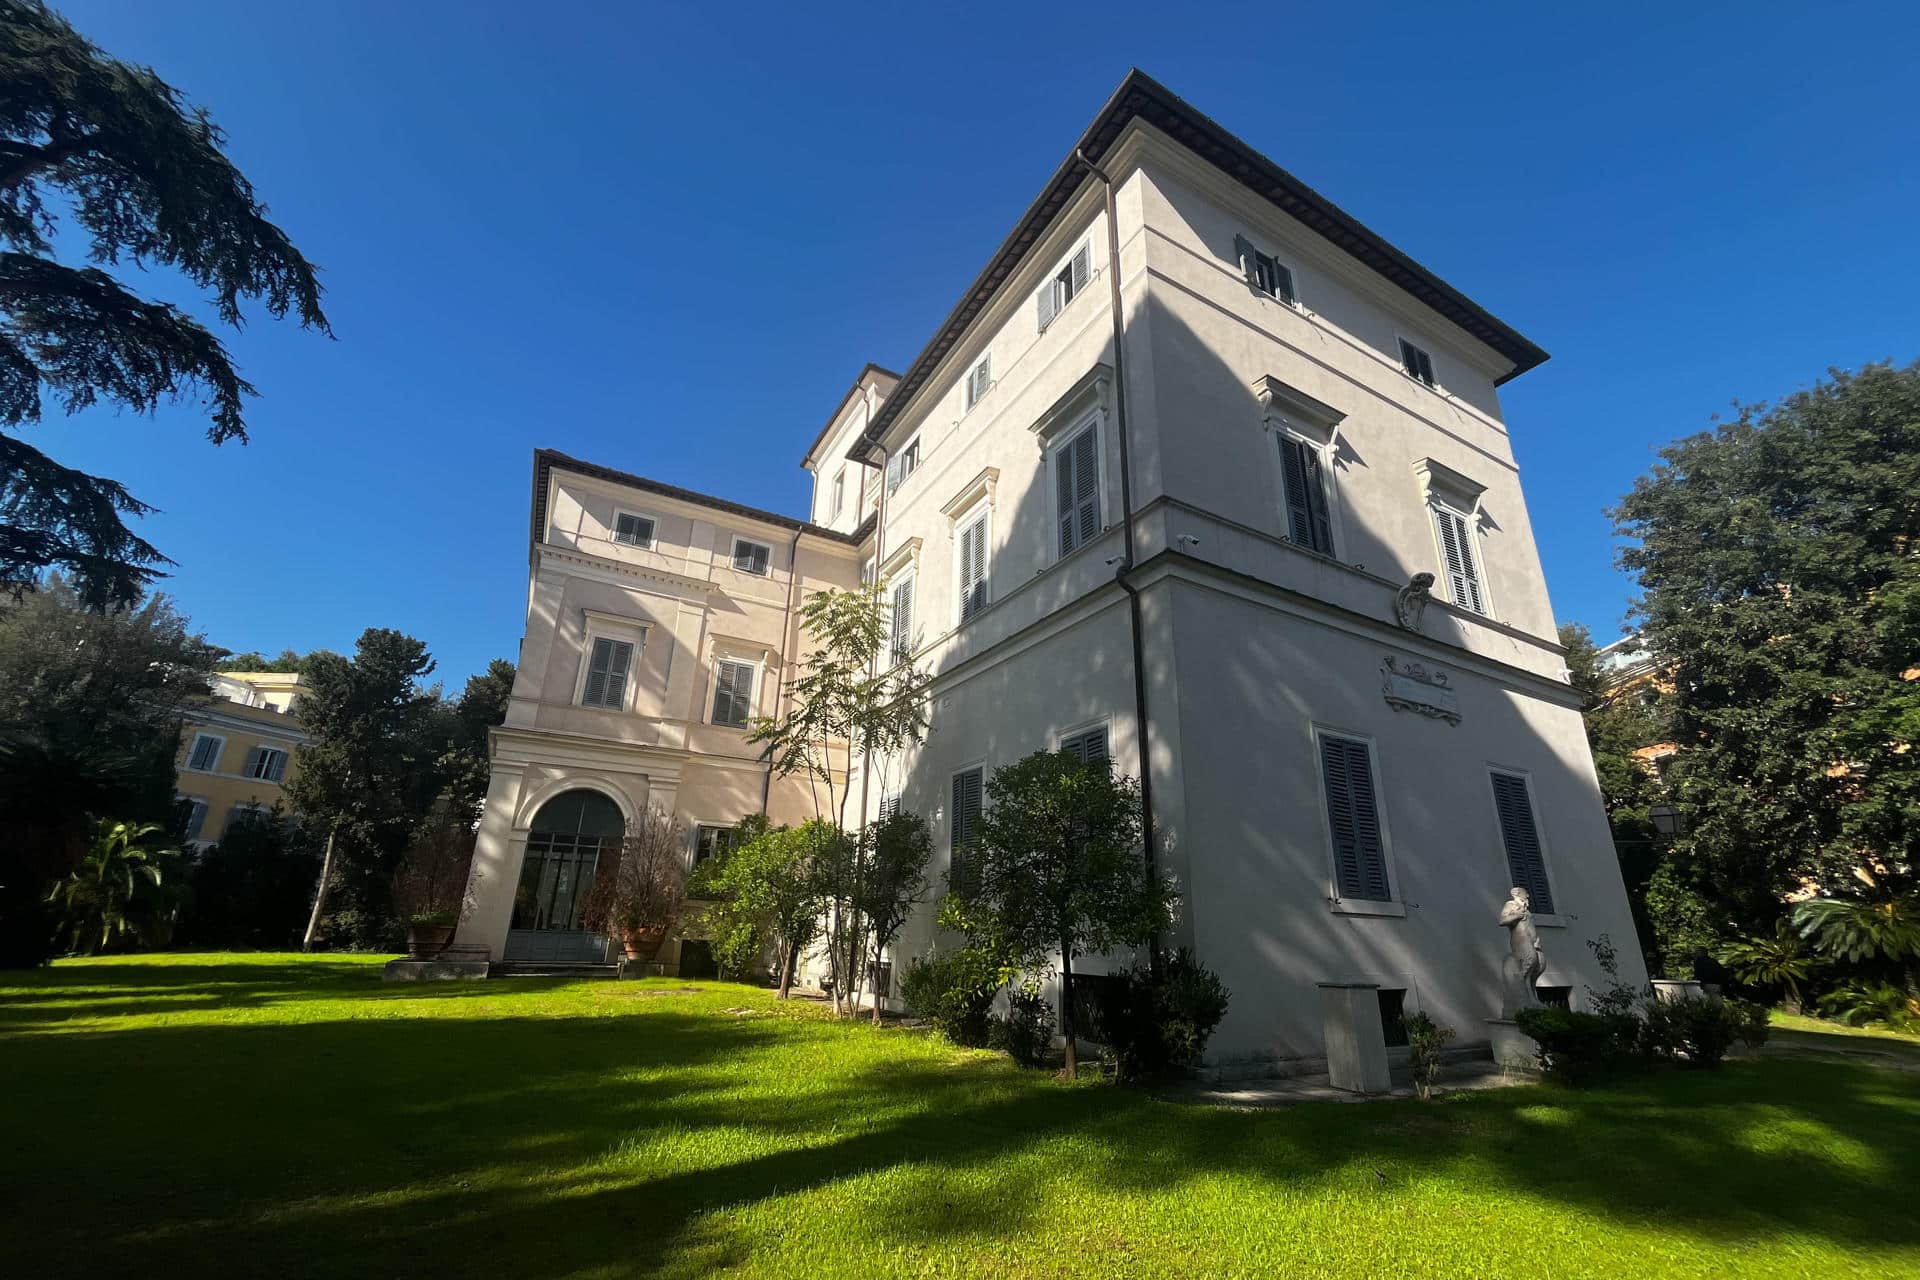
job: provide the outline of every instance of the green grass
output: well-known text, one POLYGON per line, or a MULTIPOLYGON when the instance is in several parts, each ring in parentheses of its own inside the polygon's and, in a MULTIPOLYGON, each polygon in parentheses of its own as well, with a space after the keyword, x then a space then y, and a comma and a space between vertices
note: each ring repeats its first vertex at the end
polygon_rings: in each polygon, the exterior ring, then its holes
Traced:
POLYGON ((1920 1076, 1853 1062, 1789 1059, 1736 1062, 1715 1075, 1674 1072, 1587 1094, 1524 1086, 1419 1103, 1323 1104, 1254 1113, 1192 1107, 1099 1086, 1069 1085, 903 1030, 836 1023, 815 1007, 729 984, 509 982, 387 986, 374 959, 180 955, 69 964, 0 981, 0 1272, 25 1276, 610 1276, 639 1274, 1103 1276, 1327 1276, 1920 1275, 1920 1076))

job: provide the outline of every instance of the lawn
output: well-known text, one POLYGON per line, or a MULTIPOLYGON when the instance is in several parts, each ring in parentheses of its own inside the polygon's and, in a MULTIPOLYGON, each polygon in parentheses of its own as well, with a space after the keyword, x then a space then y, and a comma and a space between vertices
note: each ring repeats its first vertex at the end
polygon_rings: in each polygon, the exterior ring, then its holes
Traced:
POLYGON ((816 1007, 721 983, 512 981, 415 986, 381 984, 377 959, 183 955, 63 964, 37 974, 0 974, 0 1271, 16 1276, 501 1276, 736 1275, 1253 1276, 1920 1275, 1920 1075, 1847 1061, 1788 1059, 1733 1063, 1720 1075, 1675 1072, 1588 1094, 1516 1087, 1420 1103, 1322 1104, 1254 1113, 1192 1107, 1100 1086, 1068 1085, 906 1030, 834 1022, 816 1007))

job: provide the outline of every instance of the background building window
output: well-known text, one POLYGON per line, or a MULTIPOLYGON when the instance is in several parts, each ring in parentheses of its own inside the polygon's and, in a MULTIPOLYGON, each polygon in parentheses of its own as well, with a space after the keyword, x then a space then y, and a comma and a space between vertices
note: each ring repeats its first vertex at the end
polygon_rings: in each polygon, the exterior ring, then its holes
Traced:
POLYGON ((693 857, 693 861, 696 866, 710 858, 730 852, 738 843, 738 833, 735 827, 703 824, 696 827, 693 857))
POLYGON ((202 772, 215 772, 224 747, 224 739, 216 735, 202 733, 197 735, 190 752, 187 766, 190 770, 202 772))
POLYGON ((769 546, 744 539, 735 539, 732 560, 733 566, 737 571, 758 575, 766 575, 769 570, 771 551, 769 546))
POLYGON ((1436 385, 1434 370, 1430 354, 1403 338, 1399 342, 1404 372, 1431 388, 1436 385))
POLYGON ((647 548, 653 547, 655 535, 655 522, 647 517, 623 512, 617 514, 613 540, 622 543, 647 548))
POLYGON ((288 751, 263 745, 250 748, 242 773, 244 777, 279 782, 283 779, 288 759, 288 751))

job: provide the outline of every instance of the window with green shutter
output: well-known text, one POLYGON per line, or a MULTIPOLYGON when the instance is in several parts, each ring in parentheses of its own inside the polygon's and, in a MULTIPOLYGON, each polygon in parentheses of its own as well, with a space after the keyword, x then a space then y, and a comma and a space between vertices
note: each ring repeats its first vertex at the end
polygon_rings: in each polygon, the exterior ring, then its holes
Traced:
POLYGON ((1320 449, 1295 436, 1279 433, 1279 442, 1287 510, 1288 536, 1294 543, 1325 555, 1333 555, 1333 543, 1323 467, 1320 449))
POLYGON ((1060 446, 1054 454, 1059 552, 1064 557, 1097 536, 1102 529, 1099 482, 1099 436, 1097 424, 1089 423, 1060 446))
POLYGON ((957 540, 959 614, 962 623, 986 606, 988 599, 987 574, 987 513, 983 513, 962 528, 957 540))
POLYGON ((1293 305, 1297 300, 1292 271, 1272 255, 1259 251, 1246 237, 1236 236, 1235 247, 1244 277, 1254 291, 1293 305))
POLYGON ((952 801, 950 813, 950 861, 949 880, 951 889, 965 897, 978 890, 978 870, 971 857, 978 838, 978 825, 982 810, 984 776, 982 767, 975 767, 954 774, 952 780, 952 801))
POLYGON ((905 662, 913 655, 913 631, 915 579, 910 575, 895 580, 892 589, 891 655, 895 663, 905 662))
POLYGON ((1392 896, 1388 877, 1371 750, 1366 741, 1323 732, 1318 739, 1338 892, 1339 897, 1371 901, 1390 901, 1392 896))
POLYGON ((581 705, 618 710, 624 707, 624 692, 630 672, 633 650, 631 643, 599 637, 593 641, 587 676, 581 694, 581 705))
POLYGON ((1555 910, 1544 864, 1544 855, 1533 811, 1527 779, 1521 775, 1496 770, 1491 773, 1493 793, 1511 878, 1511 885, 1527 889, 1533 912, 1551 915, 1555 910))
POLYGON ((751 663, 722 659, 717 662, 712 724, 723 727, 746 728, 750 720, 755 669, 751 663))
POLYGON ((1430 505, 1443 556, 1450 598, 1455 604, 1481 614, 1488 614, 1474 542, 1472 521, 1465 514, 1436 499, 1430 505))
POLYGON ((1036 296, 1039 330, 1044 332, 1063 309, 1084 290, 1090 278, 1090 246, 1082 245, 1060 269, 1055 275, 1042 285, 1036 296))
POLYGON ((1103 724, 1062 737, 1059 749, 1083 764, 1109 761, 1108 726, 1103 724))
POLYGON ((990 354, 983 357, 968 375, 965 386, 964 402, 965 408, 970 409, 984 396, 992 385, 990 354))
POLYGON ((225 742, 224 738, 214 735, 202 733, 196 736, 189 755, 188 768, 195 771, 212 772, 216 770, 225 742))
POLYGON ((1403 338, 1399 342, 1404 373, 1430 387, 1437 385, 1431 356, 1424 350, 1403 338))

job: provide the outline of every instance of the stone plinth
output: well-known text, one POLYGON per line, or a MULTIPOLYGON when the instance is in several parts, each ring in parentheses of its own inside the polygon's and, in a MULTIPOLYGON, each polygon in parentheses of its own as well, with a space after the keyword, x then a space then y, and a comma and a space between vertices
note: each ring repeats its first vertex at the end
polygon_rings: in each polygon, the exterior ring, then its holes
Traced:
POLYGON ((1692 980, 1652 980, 1651 985, 1658 1000, 1671 1001, 1700 998, 1705 995, 1702 983, 1692 980))
POLYGON ((1505 1019, 1488 1019, 1487 1024, 1490 1050, 1494 1061, 1505 1071, 1537 1072, 1538 1067, 1537 1046, 1534 1040, 1519 1029, 1515 1022, 1505 1019))
POLYGON ((383 969, 382 978, 387 981, 418 981, 484 979, 488 977, 489 963, 485 958, 443 957, 432 959, 401 958, 390 961, 383 969))
POLYGON ((1319 983, 1330 1081, 1336 1089, 1363 1094, 1387 1093, 1392 1089, 1380 1011, 1377 983, 1319 983))

